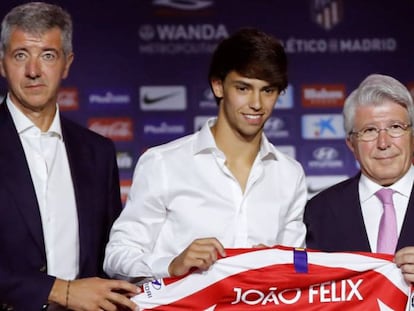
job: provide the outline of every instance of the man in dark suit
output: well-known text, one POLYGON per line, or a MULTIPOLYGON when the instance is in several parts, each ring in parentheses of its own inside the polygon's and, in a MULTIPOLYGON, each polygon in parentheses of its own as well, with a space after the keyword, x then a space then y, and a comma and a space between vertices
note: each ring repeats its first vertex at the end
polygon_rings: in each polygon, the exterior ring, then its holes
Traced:
POLYGON ((307 228, 307 247, 324 251, 363 251, 395 254, 395 262, 401 269, 407 281, 414 282, 414 198, 413 193, 414 169, 412 164, 414 148, 413 126, 414 122, 414 107, 413 100, 407 88, 394 78, 383 75, 375 74, 367 77, 346 99, 343 111, 345 130, 347 134, 346 143, 359 163, 361 171, 355 176, 323 191, 312 198, 306 206, 304 218, 307 228), (381 203, 383 189, 391 195, 391 202, 381 203), (389 229, 387 238, 380 238, 384 233, 383 224, 387 223, 389 229))
POLYGON ((112 223, 121 210, 119 183, 114 146, 110 140, 81 127, 60 116, 57 104, 57 94, 61 80, 66 78, 73 60, 72 43, 72 23, 69 14, 57 6, 44 3, 29 3, 14 8, 7 14, 2 23, 0 49, 0 73, 6 78, 9 88, 8 94, 0 107, 0 310, 32 311, 68 309, 75 310, 114 310, 118 307, 129 310, 137 307, 128 298, 139 291, 136 286, 124 281, 104 279, 102 267, 105 246, 112 223))

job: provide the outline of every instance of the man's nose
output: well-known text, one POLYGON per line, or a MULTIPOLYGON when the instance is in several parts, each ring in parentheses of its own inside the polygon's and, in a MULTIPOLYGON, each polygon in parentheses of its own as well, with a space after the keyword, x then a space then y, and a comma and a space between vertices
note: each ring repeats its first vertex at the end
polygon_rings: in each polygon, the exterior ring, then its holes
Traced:
POLYGON ((33 79, 39 77, 41 72, 40 64, 38 60, 34 59, 29 59, 26 64, 26 73, 25 71, 26 76, 31 78, 33 79))

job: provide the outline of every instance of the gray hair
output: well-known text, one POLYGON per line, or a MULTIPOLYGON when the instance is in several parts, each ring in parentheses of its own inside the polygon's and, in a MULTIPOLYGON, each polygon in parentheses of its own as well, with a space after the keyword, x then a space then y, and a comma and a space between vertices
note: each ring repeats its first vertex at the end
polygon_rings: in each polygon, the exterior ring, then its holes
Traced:
POLYGON ((411 125, 414 125, 414 106, 413 99, 408 89, 401 83, 397 80, 387 75, 373 74, 365 78, 357 88, 346 98, 343 110, 344 124, 345 132, 349 135, 353 129, 355 116, 357 107, 381 105, 384 100, 390 100, 402 106, 407 109, 411 125))
POLYGON ((67 55, 72 52, 72 35, 73 31, 71 18, 69 14, 59 6, 42 2, 31 2, 14 7, 4 18, 1 25, 0 44, 0 59, 2 59, 5 51, 9 42, 12 31, 17 28, 31 34, 43 34, 47 31, 57 27, 61 30, 62 38, 63 52, 67 55))

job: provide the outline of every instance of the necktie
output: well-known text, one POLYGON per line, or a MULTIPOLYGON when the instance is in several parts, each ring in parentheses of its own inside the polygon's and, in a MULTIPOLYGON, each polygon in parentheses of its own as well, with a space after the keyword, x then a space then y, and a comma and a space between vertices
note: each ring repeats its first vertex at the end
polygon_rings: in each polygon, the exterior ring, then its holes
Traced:
POLYGON ((392 198, 394 192, 392 189, 384 188, 376 192, 376 196, 380 199, 383 205, 384 209, 380 222, 377 244, 377 253, 383 253, 394 254, 396 248, 398 236, 397 231, 397 226, 396 215, 394 206, 392 198))

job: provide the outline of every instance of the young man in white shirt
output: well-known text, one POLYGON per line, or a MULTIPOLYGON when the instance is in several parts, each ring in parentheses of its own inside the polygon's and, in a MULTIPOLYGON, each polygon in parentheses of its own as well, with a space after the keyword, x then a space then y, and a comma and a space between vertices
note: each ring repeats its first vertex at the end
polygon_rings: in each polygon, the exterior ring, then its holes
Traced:
POLYGON ((145 277, 154 278, 183 275, 194 269, 208 269, 219 256, 225 256, 225 248, 283 245, 300 247, 304 245, 305 229, 302 218, 307 195, 303 169, 297 161, 281 153, 268 141, 263 132, 264 124, 271 115, 278 97, 287 87, 287 59, 283 48, 277 39, 258 30, 249 28, 240 30, 219 44, 213 56, 209 76, 210 85, 217 100, 219 110, 217 117, 208 121, 200 131, 166 144, 150 149, 141 156, 136 167, 130 192, 125 208, 113 226, 106 250, 104 269, 111 276, 125 279, 145 277))

